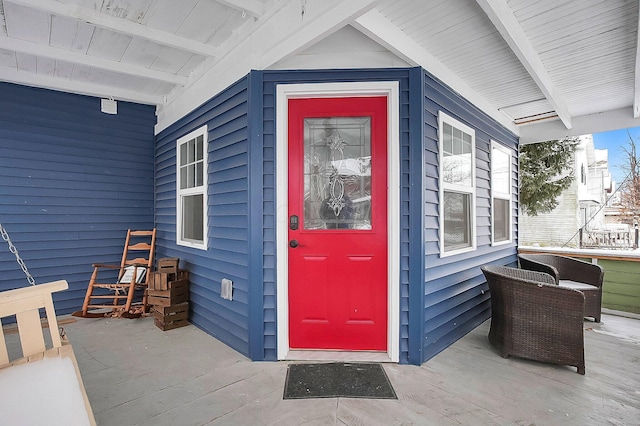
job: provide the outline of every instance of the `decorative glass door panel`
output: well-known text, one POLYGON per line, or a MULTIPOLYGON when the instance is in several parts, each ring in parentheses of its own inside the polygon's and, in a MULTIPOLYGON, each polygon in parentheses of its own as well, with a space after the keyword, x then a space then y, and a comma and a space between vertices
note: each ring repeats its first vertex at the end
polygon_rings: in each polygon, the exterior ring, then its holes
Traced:
POLYGON ((346 98, 289 99, 288 132, 288 212, 289 216, 288 266, 289 346, 296 349, 361 350, 385 351, 387 347, 388 256, 387 245, 387 97, 354 97, 346 98))
POLYGON ((304 126, 304 229, 348 229, 371 230, 371 117, 327 117, 325 118, 305 118, 304 126))

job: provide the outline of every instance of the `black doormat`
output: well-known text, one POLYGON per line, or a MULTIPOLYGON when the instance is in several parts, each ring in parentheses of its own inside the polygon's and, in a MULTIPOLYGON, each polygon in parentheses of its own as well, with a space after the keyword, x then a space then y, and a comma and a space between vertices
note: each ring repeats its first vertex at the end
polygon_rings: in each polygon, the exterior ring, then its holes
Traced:
POLYGON ((375 363, 330 363, 302 364, 290 364, 288 368, 283 399, 322 398, 341 397, 387 399, 397 399, 395 392, 381 364, 375 363))

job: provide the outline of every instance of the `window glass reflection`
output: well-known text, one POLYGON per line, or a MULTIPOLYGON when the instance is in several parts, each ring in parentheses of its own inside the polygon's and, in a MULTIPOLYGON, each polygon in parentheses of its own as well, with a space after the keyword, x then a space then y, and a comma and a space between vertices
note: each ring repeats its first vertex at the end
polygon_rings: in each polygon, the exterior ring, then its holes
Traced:
POLYGON ((371 230, 371 117, 333 117, 331 118, 308 118, 304 120, 304 229, 352 229, 371 230))

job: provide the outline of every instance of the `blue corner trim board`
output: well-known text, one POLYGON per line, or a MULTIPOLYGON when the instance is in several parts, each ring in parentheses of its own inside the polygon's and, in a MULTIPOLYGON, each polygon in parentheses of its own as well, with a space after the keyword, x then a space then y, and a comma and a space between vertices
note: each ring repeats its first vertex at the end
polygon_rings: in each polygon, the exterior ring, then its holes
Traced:
POLYGON ((263 190, 264 186, 263 179, 262 130, 263 110, 262 93, 263 75, 262 71, 251 71, 249 78, 249 92, 248 96, 249 124, 249 185, 250 189, 248 210, 249 214, 249 314, 249 355, 252 360, 256 361, 265 360, 264 339, 264 294, 263 271, 263 190))
POLYGON ((409 341, 408 362, 419 366, 423 361, 422 349, 422 342, 424 334, 424 322, 423 318, 425 274, 424 249, 424 209, 423 190, 425 183, 423 138, 424 114, 423 102, 424 96, 424 71, 420 68, 413 68, 410 72, 409 83, 410 87, 409 94, 410 133, 409 149, 410 153, 409 166, 410 187, 409 192, 410 219, 409 246, 409 341))

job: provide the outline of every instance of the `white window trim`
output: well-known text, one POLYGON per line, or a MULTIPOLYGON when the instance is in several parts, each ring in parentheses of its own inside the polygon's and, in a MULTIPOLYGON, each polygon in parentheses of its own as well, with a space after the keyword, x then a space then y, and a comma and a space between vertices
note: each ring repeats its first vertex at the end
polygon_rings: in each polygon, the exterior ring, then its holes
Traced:
POLYGON ((176 140, 176 244, 179 245, 203 250, 207 250, 208 246, 208 199, 207 195, 208 189, 208 126, 205 125, 176 140), (203 135, 203 186, 196 188, 180 189, 180 162, 179 160, 181 144, 203 135), (203 194, 203 242, 187 241, 182 238, 182 213, 181 196, 186 195, 198 195, 203 194))
POLYGON ((475 130, 458 120, 439 110, 438 119, 439 172, 439 231, 440 257, 447 257, 469 252, 476 250, 477 244, 476 217, 476 143, 475 130), (472 184, 470 188, 459 185, 445 183, 442 178, 443 164, 443 149, 442 145, 443 137, 443 125, 445 122, 450 125, 463 131, 471 136, 472 140, 471 153, 471 180, 472 184), (470 246, 454 250, 445 251, 444 242, 444 194, 445 190, 461 193, 470 194, 470 204, 469 208, 470 214, 470 246))
MULTIPOLYGON (((508 187, 509 189, 508 194, 506 193, 495 191, 493 185, 491 185, 491 241, 492 245, 500 245, 512 243, 513 227, 512 202, 512 187, 511 183, 512 163, 512 152, 505 146, 491 139, 491 154, 493 154, 493 150, 497 149, 503 152, 509 157, 508 170, 509 183, 508 187), (501 241, 494 241, 495 235, 494 227, 495 223, 494 198, 498 198, 509 201, 509 216, 508 239, 501 241)), ((493 173, 493 155, 490 156, 491 164, 491 181, 492 183, 494 178, 493 173)))

